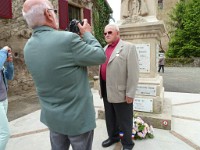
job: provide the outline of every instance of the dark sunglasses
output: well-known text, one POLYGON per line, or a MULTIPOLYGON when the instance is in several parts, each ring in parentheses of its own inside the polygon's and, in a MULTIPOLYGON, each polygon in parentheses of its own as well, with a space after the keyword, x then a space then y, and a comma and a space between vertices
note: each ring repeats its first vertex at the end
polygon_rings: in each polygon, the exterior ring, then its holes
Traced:
POLYGON ((114 32, 110 31, 107 31, 109 32, 105 32, 104 35, 105 37, 107 34, 110 35, 114 32))
POLYGON ((56 10, 58 9, 47 9, 49 10, 53 10, 56 15, 58 11, 56 10))

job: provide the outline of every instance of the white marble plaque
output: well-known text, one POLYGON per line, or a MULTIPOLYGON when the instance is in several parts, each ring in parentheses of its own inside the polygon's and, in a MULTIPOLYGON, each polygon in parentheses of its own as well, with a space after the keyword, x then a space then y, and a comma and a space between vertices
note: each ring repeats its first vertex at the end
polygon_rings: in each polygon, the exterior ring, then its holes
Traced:
POLYGON ((150 44, 134 44, 136 47, 137 52, 139 61, 139 71, 145 73, 149 73, 150 71, 150 44))
POLYGON ((141 95, 152 96, 156 96, 156 86, 150 85, 138 84, 136 92, 136 94, 141 95))
POLYGON ((153 99, 143 98, 135 98, 133 106, 133 109, 137 111, 148 112, 153 112, 153 99))

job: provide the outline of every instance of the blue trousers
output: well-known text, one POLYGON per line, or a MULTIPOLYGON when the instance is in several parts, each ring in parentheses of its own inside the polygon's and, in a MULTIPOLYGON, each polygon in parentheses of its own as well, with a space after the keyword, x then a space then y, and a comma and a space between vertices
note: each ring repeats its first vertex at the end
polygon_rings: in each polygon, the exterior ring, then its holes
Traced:
POLYGON ((8 102, 7 98, 5 101, 0 102, 0 150, 5 150, 6 146, 7 143, 10 136, 9 125, 7 117, 8 102))
POLYGON ((51 131, 50 132, 50 138, 52 150, 69 150, 70 145, 71 145, 73 150, 92 150, 92 146, 93 138, 94 130, 87 132, 80 135, 74 136, 70 136, 61 134, 51 131))

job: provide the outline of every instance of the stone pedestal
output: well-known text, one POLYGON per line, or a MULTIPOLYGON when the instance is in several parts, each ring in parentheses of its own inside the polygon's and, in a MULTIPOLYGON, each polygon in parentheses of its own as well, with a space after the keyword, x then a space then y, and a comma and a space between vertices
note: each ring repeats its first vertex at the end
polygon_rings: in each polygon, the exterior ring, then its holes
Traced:
POLYGON ((135 101, 134 104, 134 111, 138 116, 142 117, 144 121, 151 124, 156 128, 171 130, 171 104, 170 100, 164 100, 164 95, 163 78, 158 73, 158 61, 159 47, 160 39, 162 35, 165 31, 164 23, 155 19, 155 16, 152 21, 129 23, 123 24, 119 26, 121 39, 128 41, 135 44, 138 55, 140 72, 140 76, 139 83, 137 88, 135 101))
POLYGON ((152 22, 129 23, 122 25, 119 26, 121 39, 128 41, 136 45, 136 48, 138 53, 140 73, 140 77, 135 99, 134 110, 144 112, 154 113, 157 114, 161 114, 163 109, 163 104, 164 92, 163 81, 162 76, 161 76, 157 73, 158 67, 158 61, 159 43, 161 36, 165 31, 164 25, 162 21, 154 21, 152 22))
MULTIPOLYGON (((171 130, 171 100, 166 98, 165 99, 164 97, 162 110, 163 112, 159 114, 150 113, 146 113, 144 112, 134 111, 134 113, 135 115, 140 117, 145 121, 143 122, 149 123, 147 124, 154 126, 152 127, 166 130, 171 130)), ((98 113, 98 119, 105 119, 105 111, 103 107, 101 108, 99 108, 98 113)))

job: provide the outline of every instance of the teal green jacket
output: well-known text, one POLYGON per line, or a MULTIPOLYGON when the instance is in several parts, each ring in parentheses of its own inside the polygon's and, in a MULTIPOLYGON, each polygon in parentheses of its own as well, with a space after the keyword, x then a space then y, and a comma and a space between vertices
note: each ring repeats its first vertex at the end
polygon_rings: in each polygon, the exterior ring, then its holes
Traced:
POLYGON ((95 112, 93 102, 93 96, 91 92, 88 79, 87 66, 99 65, 105 62, 106 57, 103 49, 99 43, 91 33, 87 32, 84 34, 82 40, 77 34, 66 31, 58 31, 46 26, 42 26, 34 29, 31 37, 26 44, 24 48, 24 54, 25 62, 33 78, 39 98, 41 106, 41 122, 48 126, 50 130, 63 134, 72 136, 81 134, 92 130, 96 127, 95 118, 95 112))

